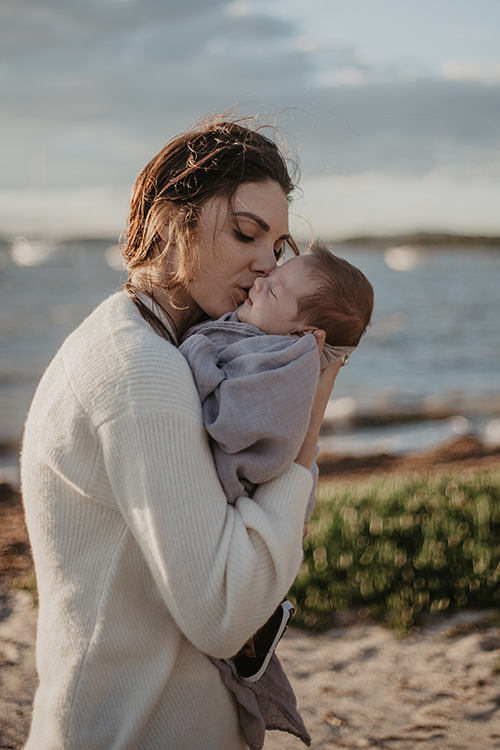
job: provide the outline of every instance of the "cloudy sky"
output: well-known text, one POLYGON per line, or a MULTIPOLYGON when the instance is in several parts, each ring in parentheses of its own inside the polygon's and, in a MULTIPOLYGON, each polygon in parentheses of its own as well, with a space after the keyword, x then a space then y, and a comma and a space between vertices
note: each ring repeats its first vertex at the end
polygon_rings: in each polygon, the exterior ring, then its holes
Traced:
POLYGON ((294 207, 293 227, 304 237, 311 231, 331 239, 354 234, 419 230, 500 233, 500 2, 494 0, 280 0, 0 0, 0 235, 114 235, 123 230, 129 189, 141 168, 168 139, 204 115, 234 106, 241 114, 257 114, 281 126, 301 164, 303 194, 294 207))

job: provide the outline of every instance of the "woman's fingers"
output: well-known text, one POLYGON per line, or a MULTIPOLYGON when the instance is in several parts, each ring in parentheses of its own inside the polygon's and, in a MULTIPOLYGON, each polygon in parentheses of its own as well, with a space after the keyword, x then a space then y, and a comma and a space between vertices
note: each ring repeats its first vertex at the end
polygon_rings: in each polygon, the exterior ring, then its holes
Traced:
POLYGON ((329 365, 321 370, 319 377, 316 391, 315 402, 324 403, 323 414, 330 397, 336 378, 340 370, 341 364, 337 361, 329 365))
MULTIPOLYGON (((336 362, 331 364, 322 370, 320 374, 316 393, 316 397, 321 401, 326 396, 326 401, 324 405, 325 409, 336 378, 340 369, 340 363, 336 362)), ((313 331, 317 346, 319 355, 322 355, 326 338, 326 332, 322 329, 319 328, 313 331)))
POLYGON ((335 362, 323 369, 320 373, 311 412, 310 421, 303 443, 295 462, 309 469, 314 457, 314 453, 318 438, 321 425, 329 398, 337 375, 340 369, 340 362, 335 362))

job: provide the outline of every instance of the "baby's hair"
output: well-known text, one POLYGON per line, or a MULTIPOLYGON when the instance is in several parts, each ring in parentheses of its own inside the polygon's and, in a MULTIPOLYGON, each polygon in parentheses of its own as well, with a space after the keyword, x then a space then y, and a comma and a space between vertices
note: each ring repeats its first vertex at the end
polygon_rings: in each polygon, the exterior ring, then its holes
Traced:
POLYGON ((305 256, 310 262, 312 278, 319 284, 317 291, 312 295, 306 295, 298 302, 298 318, 307 325, 313 325, 326 331, 326 342, 333 346, 357 346, 370 321, 373 309, 374 297, 372 285, 361 271, 344 259, 334 255, 324 246, 316 244, 310 246, 305 256))

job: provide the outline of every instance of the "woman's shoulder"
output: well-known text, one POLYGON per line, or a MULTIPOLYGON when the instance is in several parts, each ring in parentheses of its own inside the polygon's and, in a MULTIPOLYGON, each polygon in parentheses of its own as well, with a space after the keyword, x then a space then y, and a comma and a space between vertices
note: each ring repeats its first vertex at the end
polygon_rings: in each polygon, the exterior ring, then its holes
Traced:
POLYGON ((124 291, 113 294, 98 305, 69 336, 64 343, 62 349, 67 359, 73 356, 80 360, 83 352, 89 357, 93 351, 101 356, 129 362, 146 357, 154 352, 157 357, 175 358, 175 348, 155 333, 149 324, 142 317, 137 307, 124 291))
POLYGON ((190 369, 185 359, 175 346, 158 335, 143 318, 135 305, 124 292, 118 292, 101 303, 65 341, 60 351, 65 371, 78 398, 83 399, 101 413, 130 408, 178 409, 199 413, 199 400, 190 369))

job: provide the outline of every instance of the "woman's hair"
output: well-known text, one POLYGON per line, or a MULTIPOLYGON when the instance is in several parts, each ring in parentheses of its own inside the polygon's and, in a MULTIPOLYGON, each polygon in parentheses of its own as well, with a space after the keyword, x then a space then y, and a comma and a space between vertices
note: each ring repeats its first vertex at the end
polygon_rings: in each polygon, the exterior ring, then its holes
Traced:
POLYGON ((315 244, 310 247, 304 257, 309 260, 311 276, 318 284, 318 290, 312 295, 305 295, 298 303, 298 318, 307 325, 313 325, 326 331, 326 342, 333 346, 357 346, 370 321, 373 309, 374 297, 372 285, 360 270, 345 260, 332 254, 326 247, 315 244))
MULTIPOLYGON (((257 183, 269 180, 279 183, 287 197, 296 185, 289 173, 285 159, 277 145, 260 132, 263 126, 252 130, 237 122, 226 121, 220 116, 203 123, 170 141, 149 163, 141 172, 133 188, 125 240, 122 244, 122 256, 130 277, 128 288, 141 288, 133 281, 137 271, 150 266, 152 262, 160 261, 166 270, 154 281, 171 295, 195 277, 198 265, 198 254, 195 241, 197 224, 203 206, 209 199, 224 197, 232 211, 232 199, 238 187, 244 183, 257 183), (173 247, 176 251, 175 264, 169 262, 173 247)), ((294 241, 290 247, 298 254, 294 241)))

